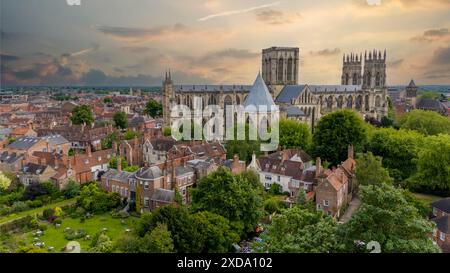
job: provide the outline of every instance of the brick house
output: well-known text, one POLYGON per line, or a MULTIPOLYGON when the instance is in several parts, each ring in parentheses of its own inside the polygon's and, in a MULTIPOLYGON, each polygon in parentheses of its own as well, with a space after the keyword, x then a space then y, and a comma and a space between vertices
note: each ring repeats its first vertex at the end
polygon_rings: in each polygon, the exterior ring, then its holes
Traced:
POLYGON ((316 197, 316 208, 323 211, 334 218, 339 218, 342 213, 342 209, 351 201, 354 188, 356 184, 356 179, 354 173, 356 167, 356 163, 353 158, 353 146, 349 144, 348 151, 348 157, 346 161, 331 170, 322 170, 320 158, 317 159, 316 166, 316 177, 317 185, 315 189, 314 189, 316 197))
POLYGON ((159 138, 155 139, 147 139, 143 146, 143 161, 149 164, 149 165, 162 163, 166 161, 168 151, 175 145, 175 140, 171 138, 159 138))
POLYGON ((119 149, 119 153, 121 157, 125 158, 125 159, 130 166, 142 166, 144 162, 143 157, 143 150, 142 139, 136 138, 129 140, 123 140, 120 142, 119 149))
POLYGON ((112 125, 104 126, 97 126, 93 123, 91 126, 81 125, 76 125, 62 126, 51 128, 43 128, 37 129, 38 136, 59 135, 67 139, 71 144, 71 148, 75 150, 86 150, 87 147, 90 146, 92 151, 96 151, 101 150, 101 140, 108 136, 113 130, 112 125))
POLYGON ((313 180, 309 181, 307 178, 311 175, 307 175, 311 172, 312 162, 311 158, 308 154, 301 150, 293 149, 286 149, 288 150, 279 151, 270 155, 261 157, 257 159, 255 154, 253 154, 252 159, 247 169, 256 171, 259 174, 261 182, 266 189, 270 188, 272 184, 277 184, 281 186, 282 192, 290 192, 291 197, 295 197, 300 187, 304 188, 307 193, 313 190, 313 180))
POLYGON ((432 236, 433 241, 444 251, 442 252, 450 253, 450 197, 436 201, 431 204, 433 220, 436 224, 436 228, 432 236))
POLYGON ((56 174, 56 172, 51 166, 47 165, 41 165, 33 163, 27 163, 18 174, 19 178, 19 180, 24 186, 28 186, 31 184, 36 183, 40 183, 44 182, 51 181, 52 176, 56 174))

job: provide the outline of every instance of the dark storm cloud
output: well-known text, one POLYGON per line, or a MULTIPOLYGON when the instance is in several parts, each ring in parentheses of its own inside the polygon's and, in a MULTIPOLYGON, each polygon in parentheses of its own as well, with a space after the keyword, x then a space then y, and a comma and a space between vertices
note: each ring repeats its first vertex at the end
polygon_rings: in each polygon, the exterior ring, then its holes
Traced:
POLYGON ((178 23, 172 26, 165 26, 150 28, 135 28, 127 27, 105 26, 97 26, 96 29, 102 33, 109 35, 116 38, 133 40, 140 39, 151 39, 149 40, 157 39, 174 34, 185 33, 189 32, 190 28, 182 24, 178 23))
POLYGON ((292 14, 272 9, 266 9, 264 10, 259 11, 254 15, 256 15, 256 19, 261 22, 272 25, 277 25, 291 23, 300 18, 301 17, 299 13, 292 13, 292 14))
MULTIPOLYGON (((163 81, 163 76, 155 76, 147 74, 143 74, 122 76, 116 76, 108 75, 101 70, 97 69, 92 69, 84 75, 80 80, 84 85, 91 86, 144 86, 161 85, 162 79, 163 81)), ((206 83, 211 82, 211 79, 204 78, 196 75, 188 74, 178 71, 172 71, 172 77, 178 81, 185 83, 190 84, 206 83)), ((119 67, 118 70, 122 70, 119 67)))
POLYGON ((317 51, 311 51, 310 53, 311 55, 320 56, 333 56, 337 55, 341 53, 341 49, 337 48, 331 49, 326 48, 328 49, 325 49, 317 51))
POLYGON ((439 65, 450 65, 450 46, 445 48, 440 48, 435 51, 434 54, 432 61, 434 64, 439 65))
POLYGON ((399 67, 403 64, 404 60, 405 59, 397 59, 399 60, 395 60, 388 62, 388 66, 391 68, 395 68, 399 67))
POLYGON ((0 53, 0 62, 11 62, 20 60, 20 57, 13 55, 0 53))
POLYGON ((424 31, 425 32, 421 35, 417 36, 411 38, 411 41, 420 42, 433 42, 433 41, 448 37, 450 37, 450 33, 448 28, 441 28, 439 29, 432 29, 424 31))
POLYGON ((150 51, 151 49, 151 48, 143 46, 124 46, 120 48, 122 49, 122 50, 133 53, 145 53, 150 51))
POLYGON ((199 58, 198 61, 201 63, 207 63, 225 58, 246 59, 250 59, 259 57, 260 54, 256 52, 252 52, 248 50, 244 49, 228 48, 230 49, 226 49, 219 51, 209 53, 199 58))

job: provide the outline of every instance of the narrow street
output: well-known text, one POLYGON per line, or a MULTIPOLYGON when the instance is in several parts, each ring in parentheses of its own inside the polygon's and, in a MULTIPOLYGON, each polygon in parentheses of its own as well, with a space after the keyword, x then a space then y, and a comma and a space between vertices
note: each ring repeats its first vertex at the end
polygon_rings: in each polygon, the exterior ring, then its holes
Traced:
POLYGON ((354 212, 356 212, 359 208, 361 204, 361 200, 360 200, 359 196, 355 196, 349 204, 349 206, 343 216, 341 217, 340 222, 344 223, 348 222, 351 218, 354 212))

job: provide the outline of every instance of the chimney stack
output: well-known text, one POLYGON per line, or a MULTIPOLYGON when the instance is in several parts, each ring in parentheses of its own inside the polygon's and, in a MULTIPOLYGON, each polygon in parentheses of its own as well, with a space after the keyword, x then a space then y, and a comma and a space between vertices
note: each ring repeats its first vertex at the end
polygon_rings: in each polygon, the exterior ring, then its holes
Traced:
POLYGON ((86 148, 86 152, 89 157, 91 157, 92 156, 91 147, 89 143, 86 148))
POLYGON ((118 147, 117 146, 117 142, 113 140, 112 145, 113 153, 116 154, 117 152, 118 147))
POLYGON ((353 160, 354 156, 354 149, 352 144, 349 144, 348 149, 348 158, 352 158, 353 160))
POLYGON ((318 157, 316 159, 316 178, 320 176, 321 170, 322 168, 321 163, 321 159, 322 158, 318 157))
POLYGON ((117 158, 117 171, 120 172, 122 171, 121 164, 121 158, 119 155, 117 158))

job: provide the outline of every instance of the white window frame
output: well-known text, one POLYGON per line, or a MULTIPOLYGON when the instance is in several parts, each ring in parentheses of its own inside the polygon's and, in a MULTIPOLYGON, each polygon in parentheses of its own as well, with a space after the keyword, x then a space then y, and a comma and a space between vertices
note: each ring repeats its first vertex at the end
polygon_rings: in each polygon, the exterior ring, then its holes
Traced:
POLYGON ((329 205, 329 200, 323 200, 323 203, 324 207, 328 207, 329 205))
POLYGON ((441 241, 445 241, 445 233, 444 233, 440 231, 440 235, 439 238, 441 241))

